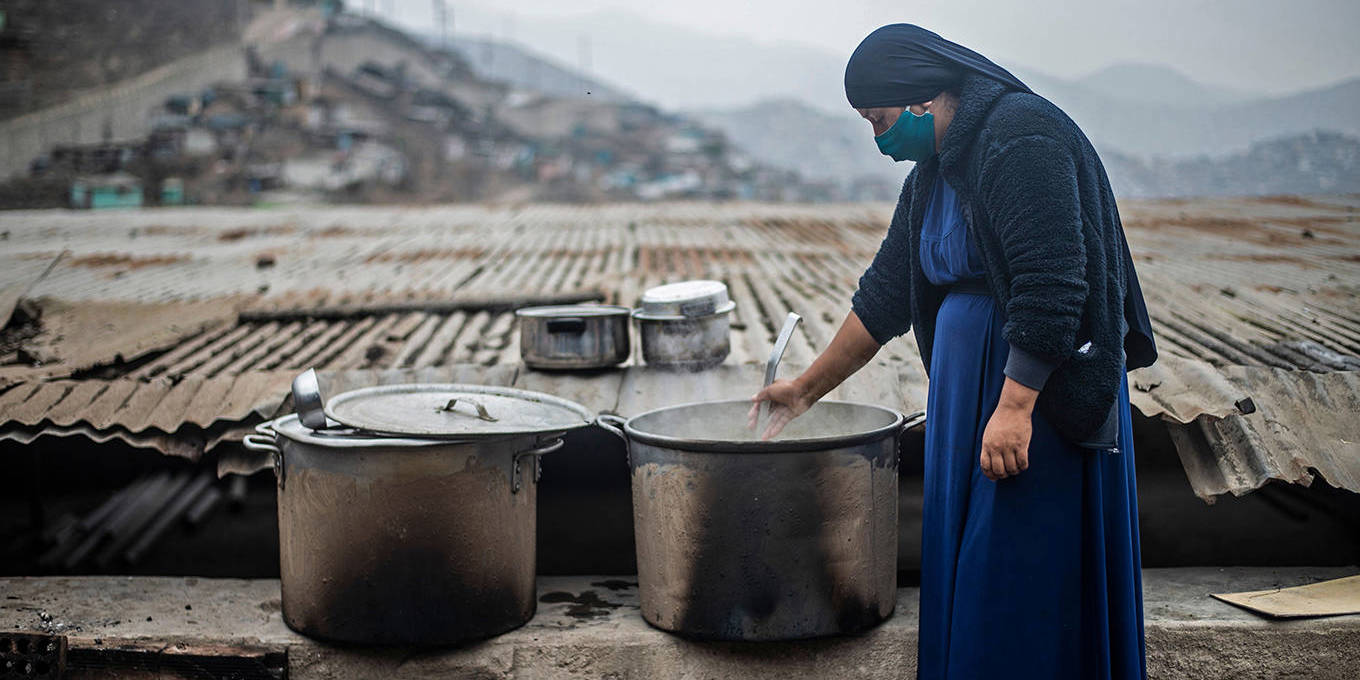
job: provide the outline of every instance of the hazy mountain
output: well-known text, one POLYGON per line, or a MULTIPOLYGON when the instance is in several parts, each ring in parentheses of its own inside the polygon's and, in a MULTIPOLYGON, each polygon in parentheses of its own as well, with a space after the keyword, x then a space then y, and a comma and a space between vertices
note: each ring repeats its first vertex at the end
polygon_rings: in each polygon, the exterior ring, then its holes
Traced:
MULTIPOLYGON (((1082 84, 1019 68, 1013 71, 1037 93, 1054 102, 1073 118, 1102 152, 1120 153, 1139 158, 1161 157, 1182 159, 1242 153, 1254 143, 1323 129, 1360 137, 1360 78, 1319 90, 1273 99, 1257 99, 1225 104, 1183 107, 1160 103, 1171 94, 1156 96, 1152 92, 1178 92, 1187 96, 1197 85, 1190 80, 1169 77, 1158 80, 1144 77, 1140 86, 1146 94, 1133 99, 1118 99, 1096 89, 1089 78, 1082 84)), ((778 164, 789 144, 777 136, 769 149, 748 131, 757 123, 784 131, 802 119, 803 114, 788 108, 791 121, 775 121, 781 110, 758 106, 745 106, 722 112, 708 108, 703 115, 731 135, 747 137, 749 150, 759 158, 778 164), (759 114, 759 121, 741 122, 741 115, 759 114)), ((1205 100, 1232 98, 1230 91, 1206 87, 1205 100)), ((872 164, 882 159, 870 157, 859 174, 873 173, 872 164)), ((821 129, 808 131, 809 136, 829 134, 821 129)), ((1124 91, 1134 92, 1132 83, 1124 91)), ((845 117, 853 117, 847 108, 845 117)))
MULTIPOLYGON (((531 49, 486 38, 459 36, 450 42, 450 47, 464 57, 478 77, 488 80, 506 82, 516 87, 559 97, 589 97, 612 102, 632 101, 633 96, 616 87, 584 75, 578 70, 560 63, 550 57, 531 49)), ((437 39, 429 38, 436 45, 437 39)))
MULTIPOLYGON (((844 102, 841 78, 844 58, 813 48, 718 36, 650 22, 625 12, 609 11, 517 25, 515 33, 524 43, 508 47, 483 39, 457 38, 476 68, 480 49, 503 79, 537 89, 559 86, 572 93, 584 85, 607 96, 636 97, 689 113, 720 130, 759 161, 846 186, 873 180, 893 188, 911 167, 892 163, 877 153, 865 126, 844 102), (584 79, 573 69, 541 55, 543 51, 559 53, 580 41, 588 35, 593 71, 584 79)), ((1243 177, 1243 187, 1279 186, 1284 180, 1249 176, 1250 160, 1291 147, 1299 163, 1310 157, 1326 166, 1318 141, 1345 137, 1313 135, 1314 129, 1360 136, 1360 78, 1322 89, 1271 99, 1251 99, 1247 94, 1200 83, 1167 67, 1131 64, 1106 68, 1078 80, 1067 80, 1020 67, 1011 69, 1037 92, 1063 108, 1122 173, 1124 191, 1148 196, 1160 191, 1180 193, 1220 193, 1230 190, 1213 178, 1243 177), (1184 188, 1148 177, 1148 173, 1194 178, 1184 188), (1281 138, 1313 141, 1279 148, 1281 138)), ((1311 186, 1304 177, 1294 184, 1311 186)))
POLYGON ((1246 151, 1219 158, 1200 158, 1184 160, 1142 160, 1116 153, 1104 153, 1102 157, 1116 192, 1121 197, 1150 196, 1162 197, 1222 195, 1303 194, 1360 193, 1360 139, 1331 132, 1313 132, 1253 144, 1246 151))
POLYGON ((1097 147, 1142 157, 1161 156, 1185 158, 1203 155, 1221 155, 1244 150, 1254 142, 1321 129, 1360 135, 1360 79, 1353 80, 1327 88, 1274 99, 1256 99, 1216 106, 1178 108, 1150 100, 1122 100, 1110 97, 1080 84, 1026 73, 1027 82, 1034 90, 1062 108, 1081 126, 1097 147))
POLYGON ((793 98, 831 112, 846 106, 842 84, 844 57, 813 47, 787 43, 762 43, 743 37, 716 35, 649 20, 631 12, 613 9, 554 17, 518 17, 512 23, 500 21, 484 9, 472 5, 460 9, 463 22, 476 25, 503 24, 505 28, 492 37, 499 42, 527 46, 538 54, 559 55, 559 62, 577 61, 583 47, 589 54, 589 76, 636 94, 639 99, 670 109, 687 110, 736 107, 771 98, 793 98))
MULTIPOLYGON (((578 15, 520 20, 513 25, 514 43, 532 47, 535 53, 576 54, 582 45, 589 45, 591 77, 636 94, 641 99, 672 109, 710 112, 744 109, 765 100, 793 99, 834 116, 848 110, 842 84, 845 55, 789 43, 764 43, 740 37, 715 35, 652 21, 624 11, 608 10, 578 15)), ((1247 95, 1197 82, 1169 68, 1134 64, 1107 68, 1076 81, 1052 77, 1010 63, 996 55, 1035 90, 1069 112, 1099 147, 1140 157, 1220 155, 1244 150, 1253 142, 1320 129, 1360 135, 1360 78, 1321 90, 1275 99, 1238 99, 1247 95)))
POLYGON ((844 182, 867 178, 888 181, 899 186, 910 167, 894 163, 880 154, 873 141, 870 126, 850 109, 839 115, 817 110, 798 100, 785 98, 761 101, 741 109, 691 112, 701 121, 723 131, 734 145, 747 150, 761 161, 780 167, 795 170, 808 179, 844 182))
POLYGON ((1112 65, 1073 82, 1091 91, 1117 100, 1151 102, 1164 106, 1179 108, 1206 108, 1242 102, 1250 97, 1246 93, 1212 86, 1197 82, 1177 71, 1162 65, 1129 63, 1112 65))

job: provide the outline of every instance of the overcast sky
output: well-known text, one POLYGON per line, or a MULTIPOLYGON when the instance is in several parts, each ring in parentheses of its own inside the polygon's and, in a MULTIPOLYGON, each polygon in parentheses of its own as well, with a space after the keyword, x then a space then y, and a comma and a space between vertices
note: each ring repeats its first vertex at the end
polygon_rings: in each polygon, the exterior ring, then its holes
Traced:
MULTIPOLYGON (((1283 94, 1360 76, 1360 0, 685 0, 681 2, 651 2, 640 0, 514 0, 509 2, 452 0, 456 32, 513 37, 515 23, 622 10, 649 20, 713 34, 813 46, 845 58, 866 33, 883 24, 905 21, 920 24, 1006 64, 1026 67, 1067 78, 1079 77, 1118 62, 1142 62, 1168 65, 1201 82, 1267 94, 1283 94)), ((410 25, 431 21, 433 0, 348 0, 352 8, 373 7, 410 25)), ((575 55, 557 54, 557 58, 575 64, 575 55)), ((609 31, 606 21, 593 30, 609 31)))

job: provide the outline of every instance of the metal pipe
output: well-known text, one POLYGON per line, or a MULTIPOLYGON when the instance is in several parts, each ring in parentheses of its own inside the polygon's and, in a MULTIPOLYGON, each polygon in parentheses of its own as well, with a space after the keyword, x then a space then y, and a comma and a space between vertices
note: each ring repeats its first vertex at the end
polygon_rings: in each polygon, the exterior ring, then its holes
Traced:
POLYGON ((149 477, 145 476, 136 480, 113 494, 102 504, 82 520, 79 526, 82 531, 91 531, 104 522, 126 498, 129 490, 141 484, 145 484, 149 477))
POLYGON ((92 527, 82 541, 61 560, 61 566, 66 569, 72 569, 78 564, 103 541, 110 526, 135 507, 135 499, 149 487, 164 479, 164 473, 140 479, 134 482, 118 494, 121 498, 111 511, 104 516, 97 526, 92 527))
POLYGON ((218 486, 210 486, 186 514, 185 519, 186 523, 193 527, 197 527, 218 504, 221 500, 223 495, 218 486))
POLYGON ((65 541, 54 546, 42 554, 38 559, 38 564, 45 567, 50 567, 60 562, 65 554, 74 547, 79 540, 79 528, 77 527, 75 532, 65 541))
POLYGON ((128 500, 109 520, 102 528, 104 535, 122 535, 129 520, 135 516, 148 500, 163 492, 164 488, 173 481, 168 472, 163 472, 158 474, 145 486, 132 495, 128 500))
POLYGON ((60 544, 76 531, 80 518, 75 514, 68 512, 59 517, 41 533, 41 540, 45 545, 60 544))
MULTIPOLYGON (((82 527, 82 522, 78 520, 53 538, 55 543, 38 558, 38 564, 45 567, 52 567, 61 562, 66 555, 80 543, 87 533, 82 527)), ((105 503, 125 495, 126 489, 122 489, 115 492, 105 503)))
POLYGON ((246 495, 248 490, 247 477, 243 475, 233 475, 229 483, 228 491, 227 495, 231 509, 234 511, 239 511, 244 507, 246 495))
POLYGON ((146 495, 141 501, 137 510, 129 515, 123 526, 117 528, 114 533, 112 542, 96 558, 95 563, 102 568, 108 566, 139 535, 139 531, 149 523, 184 486, 192 480, 192 473, 187 472, 170 478, 168 482, 154 492, 146 495))
POLYGON ((210 484, 213 478, 211 472, 204 472, 191 481, 154 520, 133 544, 122 555, 127 564, 137 564, 146 552, 153 547, 170 526, 179 518, 210 484))

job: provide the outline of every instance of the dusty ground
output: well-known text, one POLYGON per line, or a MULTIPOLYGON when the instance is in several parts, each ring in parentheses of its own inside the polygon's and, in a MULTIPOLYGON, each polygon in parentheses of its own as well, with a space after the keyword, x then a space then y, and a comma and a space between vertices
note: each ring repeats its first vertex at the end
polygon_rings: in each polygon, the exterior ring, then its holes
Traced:
MULTIPOLYGON (((794 643, 694 643, 649 627, 639 615, 637 583, 631 579, 591 577, 540 578, 538 614, 526 626, 496 638, 454 649, 426 650, 340 648, 314 642, 287 629, 281 619, 278 581, 92 577, 86 578, 0 579, 0 630, 46 631, 68 635, 72 650, 101 648, 242 645, 256 650, 287 650, 289 674, 294 679, 431 676, 485 678, 775 678, 914 678, 917 590, 900 589, 895 617, 865 635, 794 643)), ((1352 574, 1354 569, 1203 568, 1144 571, 1149 678, 1360 678, 1360 616, 1274 622, 1209 598, 1208 593, 1297 585, 1352 574)))

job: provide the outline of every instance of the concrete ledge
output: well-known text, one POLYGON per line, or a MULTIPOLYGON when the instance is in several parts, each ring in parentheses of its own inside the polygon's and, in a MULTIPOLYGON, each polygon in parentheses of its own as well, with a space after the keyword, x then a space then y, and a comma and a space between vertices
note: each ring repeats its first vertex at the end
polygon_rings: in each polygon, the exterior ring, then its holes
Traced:
MULTIPOLYGON (((67 635, 71 649, 134 645, 244 646, 287 650, 291 678, 449 677, 490 679, 595 678, 657 680, 661 678, 914 678, 918 590, 900 589, 896 616, 866 635, 795 643, 696 643, 652 629, 640 618, 635 580, 603 577, 547 577, 539 579, 539 614, 528 625, 494 639, 454 649, 424 650, 343 648, 316 642, 288 630, 280 618, 277 580, 122 577, 0 578, 0 629, 67 635)), ((1208 568, 1145 570, 1145 607, 1150 678, 1360 678, 1360 616, 1284 621, 1268 620, 1209 598, 1208 593, 1298 585, 1355 573, 1346 568, 1208 568)))

